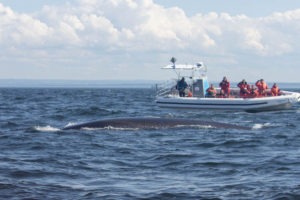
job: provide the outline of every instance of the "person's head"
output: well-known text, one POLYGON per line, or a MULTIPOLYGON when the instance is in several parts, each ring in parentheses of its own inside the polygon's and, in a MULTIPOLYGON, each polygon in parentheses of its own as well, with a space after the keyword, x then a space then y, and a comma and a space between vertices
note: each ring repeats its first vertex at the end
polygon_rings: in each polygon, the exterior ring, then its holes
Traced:
POLYGON ((181 80, 184 81, 185 81, 185 78, 183 76, 181 80))
POLYGON ((244 78, 242 81, 244 84, 246 82, 244 78))
POLYGON ((264 79, 260 79, 261 82, 264 82, 264 79))
POLYGON ((223 78, 224 81, 227 81, 227 77, 225 75, 223 78))
POLYGON ((277 84, 275 83, 274 82, 273 87, 277 87, 277 84))
POLYGON ((214 88, 214 85, 212 84, 209 86, 212 88, 214 88))

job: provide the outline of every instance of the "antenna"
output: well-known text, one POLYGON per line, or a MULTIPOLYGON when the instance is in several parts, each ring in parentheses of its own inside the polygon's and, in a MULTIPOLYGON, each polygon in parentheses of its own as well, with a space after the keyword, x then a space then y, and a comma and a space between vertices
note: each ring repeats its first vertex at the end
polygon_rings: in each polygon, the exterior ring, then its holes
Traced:
POLYGON ((175 67, 175 62, 177 61, 175 57, 173 57, 170 59, 170 63, 171 61, 175 67))

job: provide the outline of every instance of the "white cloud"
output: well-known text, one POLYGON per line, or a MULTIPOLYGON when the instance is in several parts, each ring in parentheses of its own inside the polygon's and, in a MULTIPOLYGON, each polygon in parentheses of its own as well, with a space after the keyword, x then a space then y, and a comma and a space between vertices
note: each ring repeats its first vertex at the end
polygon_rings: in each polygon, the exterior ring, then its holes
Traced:
POLYGON ((43 46, 47 40, 48 36, 52 34, 53 30, 39 20, 32 17, 32 16, 24 14, 20 14, 14 13, 11 9, 4 6, 0 4, 0 28, 1 32, 0 37, 0 43, 5 46, 9 47, 15 45, 28 45, 30 46, 34 45, 43 46))
MULTIPOLYGON (((181 54, 186 57, 200 56, 203 54, 209 57, 216 55, 228 56, 232 60, 232 55, 245 54, 251 56, 267 57, 280 56, 292 53, 299 53, 300 43, 298 34, 300 30, 300 9, 279 13, 278 12, 263 18, 251 18, 244 15, 232 16, 226 13, 210 13, 204 14, 200 13, 189 18, 183 10, 177 7, 167 8, 154 3, 150 0, 135 1, 131 0, 78 0, 77 3, 67 4, 61 7, 49 6, 44 6, 40 12, 24 14, 16 12, 0 3, 0 48, 10 56, 18 49, 26 49, 26 56, 34 62, 41 57, 50 58, 54 53, 56 58, 63 56, 75 56, 77 60, 96 58, 103 60, 108 64, 107 60, 114 59, 113 55, 120 55, 128 61, 128 65, 137 62, 137 55, 145 55, 151 52, 153 56, 162 57, 157 54, 171 55, 181 54)), ((22 55, 22 50, 17 52, 22 55)))
POLYGON ((38 15, 21 14, 15 13, 10 9, 0 4, 2 26, 1 31, 2 40, 8 37, 10 42, 34 44, 48 45, 42 42, 58 43, 62 46, 79 44, 83 46, 90 46, 92 42, 100 47, 112 46, 132 49, 132 43, 139 51, 144 48, 163 49, 167 50, 177 48, 181 49, 198 48, 204 49, 219 48, 230 52, 233 51, 246 50, 256 54, 266 55, 281 54, 291 51, 293 43, 289 43, 296 36, 295 31, 300 28, 297 22, 300 17, 300 10, 291 11, 284 13, 275 13, 271 17, 256 19, 251 19, 243 15, 237 16, 231 16, 225 13, 217 14, 218 13, 199 14, 190 18, 185 15, 184 11, 177 7, 167 8, 155 4, 151 1, 113 0, 100 1, 88 0, 80 0, 78 4, 68 5, 62 8, 46 6, 38 15), (291 33, 286 34, 281 30, 276 27, 289 22, 291 33), (289 40, 281 37, 285 35, 289 40), (123 40, 128 38, 128 42, 123 40), (272 42, 270 40, 271 34, 272 42))

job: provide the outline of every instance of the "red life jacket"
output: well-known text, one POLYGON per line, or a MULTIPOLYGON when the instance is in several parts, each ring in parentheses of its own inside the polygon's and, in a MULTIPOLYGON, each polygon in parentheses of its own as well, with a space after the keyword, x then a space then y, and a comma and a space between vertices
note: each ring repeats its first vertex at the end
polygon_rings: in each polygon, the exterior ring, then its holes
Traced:
POLYGON ((274 87, 274 85, 271 89, 271 92, 272 96, 278 96, 279 92, 279 88, 278 87, 274 87))
POLYGON ((259 91, 262 91, 268 89, 268 87, 266 83, 264 82, 258 81, 258 83, 257 81, 255 85, 257 86, 257 87, 259 91))
POLYGON ((245 82, 246 83, 240 82, 238 85, 238 86, 240 89, 240 94, 248 94, 249 92, 250 86, 245 82))

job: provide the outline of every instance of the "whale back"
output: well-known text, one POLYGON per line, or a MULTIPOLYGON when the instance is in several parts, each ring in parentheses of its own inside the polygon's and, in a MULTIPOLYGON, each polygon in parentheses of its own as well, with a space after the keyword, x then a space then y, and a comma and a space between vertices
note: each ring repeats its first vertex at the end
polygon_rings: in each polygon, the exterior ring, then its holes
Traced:
POLYGON ((236 125, 211 121, 204 121, 196 119, 174 118, 146 118, 121 118, 105 119, 89 122, 68 126, 62 129, 65 130, 73 129, 92 128, 105 128, 109 127, 118 128, 137 128, 141 129, 162 128, 171 128, 185 126, 209 126, 213 128, 226 128, 239 129, 248 130, 251 128, 236 125))

